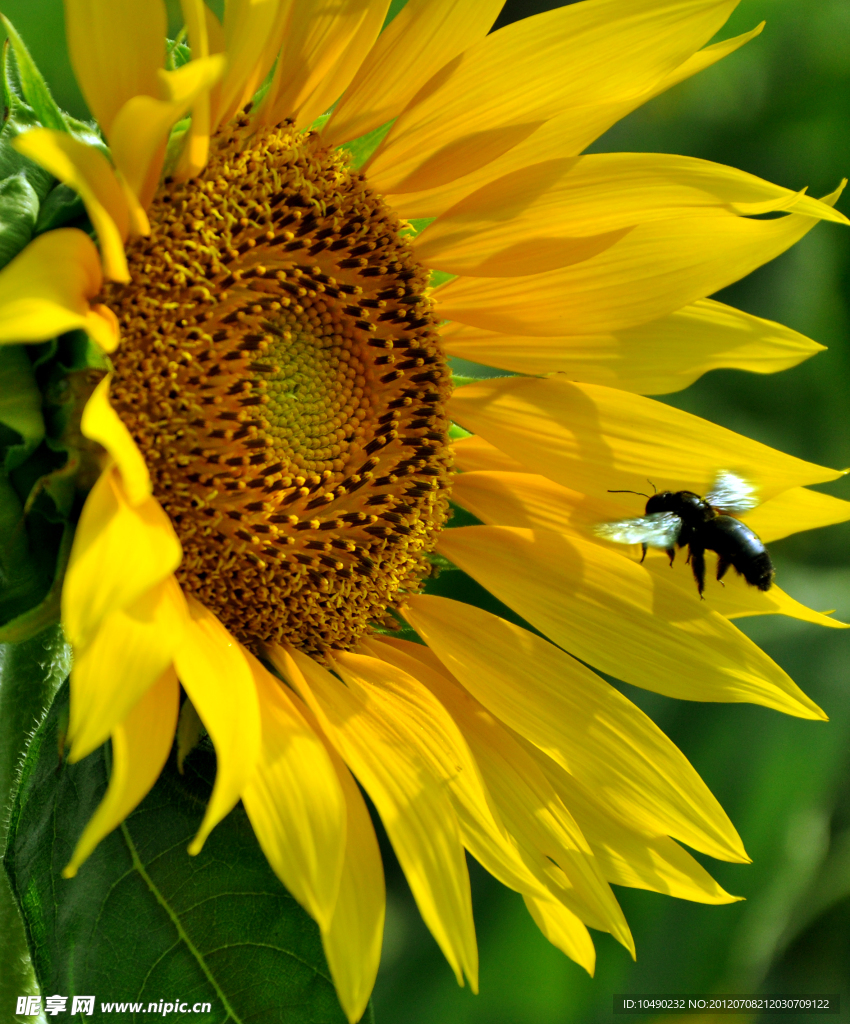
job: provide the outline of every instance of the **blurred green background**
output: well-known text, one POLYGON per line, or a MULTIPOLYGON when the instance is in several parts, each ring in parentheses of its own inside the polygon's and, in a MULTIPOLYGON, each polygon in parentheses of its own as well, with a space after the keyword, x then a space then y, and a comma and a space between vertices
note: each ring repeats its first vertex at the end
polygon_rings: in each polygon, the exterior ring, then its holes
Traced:
MULTIPOLYGON (((850 634, 774 617, 738 622, 831 716, 829 724, 800 721, 761 708, 680 702, 624 687, 686 753, 730 814, 754 862, 751 866, 704 862, 727 890, 747 899, 731 906, 702 906, 636 890, 618 890, 638 947, 636 963, 606 935, 597 935, 598 965, 595 980, 548 945, 531 922, 520 900, 471 864, 481 959, 481 995, 459 988, 420 919, 390 849, 384 841, 389 891, 384 957, 374 998, 378 1024, 586 1024, 612 1020, 612 993, 731 992, 838 993, 850 1000, 850 676, 847 665, 850 634)), ((658 98, 616 126, 593 147, 600 150, 677 152, 735 165, 788 187, 825 195, 850 169, 850 1, 841 0, 744 0, 720 36, 741 33, 766 19, 766 32, 725 61, 658 98)), ((717 371, 667 401, 806 459, 837 467, 850 466, 846 397, 850 389, 850 232, 828 224, 819 226, 791 251, 719 297, 754 314, 781 321, 829 346, 829 351, 791 371, 768 377, 717 371)), ((772 547, 781 585, 798 599, 850 622, 850 526, 843 525, 786 540, 772 547)), ((86 112, 64 57, 59 0, 6 0, 2 8, 21 31, 63 106, 80 117, 86 112)), ((561 4, 509 0, 500 25, 561 4)), ((850 500, 850 482, 844 480, 824 489, 850 500)), ((790 1022, 812 1018, 764 1015, 757 1019, 790 1022)))

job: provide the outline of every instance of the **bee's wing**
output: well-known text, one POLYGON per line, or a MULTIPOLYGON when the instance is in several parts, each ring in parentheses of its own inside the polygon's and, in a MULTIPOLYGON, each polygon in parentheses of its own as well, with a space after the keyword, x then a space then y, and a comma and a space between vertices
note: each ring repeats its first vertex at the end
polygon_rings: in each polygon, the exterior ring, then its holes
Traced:
POLYGON ((607 540, 628 544, 640 543, 664 549, 672 547, 678 538, 682 524, 680 517, 673 513, 665 512, 651 514, 640 517, 607 523, 599 524, 593 528, 596 535, 607 540))
POLYGON ((735 474, 727 471, 719 471, 711 490, 706 496, 705 500, 710 505, 728 513, 743 512, 753 509, 759 504, 755 487, 735 474))

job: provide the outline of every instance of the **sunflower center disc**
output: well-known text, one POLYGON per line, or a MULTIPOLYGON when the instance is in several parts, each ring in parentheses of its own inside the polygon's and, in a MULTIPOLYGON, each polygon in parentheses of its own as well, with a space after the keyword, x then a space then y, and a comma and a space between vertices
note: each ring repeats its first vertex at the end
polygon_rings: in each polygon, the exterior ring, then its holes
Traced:
POLYGON ((150 209, 151 233, 129 246, 131 284, 110 287, 106 299, 120 318, 123 340, 114 360, 113 403, 146 457, 157 497, 173 523, 185 551, 177 578, 246 644, 285 639, 312 655, 351 647, 397 597, 416 590, 429 567, 425 556, 446 518, 450 468, 445 407, 450 378, 425 290, 428 274, 413 261, 396 217, 337 154, 322 147, 316 135, 298 133, 285 125, 253 134, 245 118, 223 130, 201 177, 161 188, 150 209))

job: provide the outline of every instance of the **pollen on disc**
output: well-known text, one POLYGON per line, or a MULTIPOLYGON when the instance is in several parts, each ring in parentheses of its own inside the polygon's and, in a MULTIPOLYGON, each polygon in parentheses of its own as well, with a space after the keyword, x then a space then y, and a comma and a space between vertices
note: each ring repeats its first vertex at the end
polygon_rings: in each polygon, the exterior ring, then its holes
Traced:
POLYGON ((450 465, 445 408, 450 379, 426 291, 427 273, 414 262, 396 217, 319 137, 284 126, 254 131, 244 116, 215 138, 210 162, 199 178, 162 186, 150 209, 151 234, 129 245, 130 284, 110 286, 105 297, 120 319, 123 342, 114 357, 113 403, 144 454, 156 492, 184 547, 177 578, 248 645, 283 639, 316 656, 350 647, 405 594, 418 590, 430 564, 425 559, 447 517, 450 465))

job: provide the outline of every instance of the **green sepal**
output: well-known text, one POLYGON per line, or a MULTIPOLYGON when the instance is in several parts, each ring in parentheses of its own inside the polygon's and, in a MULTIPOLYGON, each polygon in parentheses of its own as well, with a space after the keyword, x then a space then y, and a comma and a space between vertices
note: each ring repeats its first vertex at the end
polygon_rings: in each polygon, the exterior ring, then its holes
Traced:
POLYGON ((39 605, 47 596, 55 575, 56 560, 63 531, 61 527, 37 512, 27 515, 12 478, 0 472, 0 623, 6 624, 39 605))
POLYGON ((22 251, 33 236, 39 213, 39 197, 24 172, 21 171, 0 181, 0 267, 4 266, 22 251))
POLYGON ((376 150, 388 133, 395 121, 393 118, 377 128, 342 145, 338 148, 347 154, 353 168, 358 169, 363 166, 376 150))
POLYGON ((433 270, 430 273, 428 286, 429 290, 434 290, 456 278, 458 276, 445 271, 433 270))
MULTIPOLYGON (((67 714, 68 686, 63 687, 29 747, 11 820, 5 863, 24 918, 32 958, 42 992, 94 994, 99 998, 147 1003, 178 996, 189 1003, 210 1001, 213 1011, 190 1016, 200 1024, 219 1024, 224 1020, 287 1024, 345 1024, 322 952, 319 929, 282 886, 266 863, 242 806, 238 806, 216 828, 197 857, 188 856, 187 847, 201 824, 214 773, 214 757, 203 744, 187 756, 183 777, 176 770, 174 754, 150 794, 121 826, 104 839, 72 880, 60 878, 81 833, 105 793, 111 765, 108 745, 75 764, 62 760, 63 716, 67 714)), ((144 1013, 126 1016, 127 1021, 147 1019, 144 1013)), ((373 1020, 369 1009, 363 1021, 373 1020)))
POLYGON ((382 32, 406 5, 407 0, 391 0, 382 28, 382 32))
POLYGON ((436 218, 431 217, 427 218, 418 218, 410 219, 403 223, 401 232, 402 236, 411 239, 416 237, 430 225, 436 218))
POLYGON ((32 109, 20 100, 14 99, 0 130, 0 181, 22 173, 33 188, 40 202, 44 199, 56 181, 49 173, 15 150, 11 144, 17 136, 35 127, 40 127, 40 123, 32 109))
POLYGON ((162 173, 164 179, 174 173, 186 139, 186 135, 191 124, 191 116, 186 116, 174 124, 170 132, 166 148, 166 153, 162 173))
POLYGON ((62 111, 53 98, 47 85, 20 36, 8 20, 0 15, 8 36, 2 48, 2 83, 6 112, 0 135, 0 269, 16 256, 34 236, 61 226, 72 225, 91 232, 84 205, 76 193, 28 158, 17 152, 12 144, 17 136, 34 128, 45 127, 66 132, 85 144, 94 147, 109 157, 109 151, 95 124, 81 121, 62 111))
POLYGON ((87 215, 83 201, 77 193, 67 185, 60 183, 49 193, 40 208, 33 232, 35 236, 50 230, 69 225, 79 226, 85 231, 87 215))
MULTIPOLYGON (((176 39, 168 39, 166 43, 166 70, 176 70, 191 60, 191 51, 189 47, 180 36, 176 39)), ((181 37, 186 33, 181 32, 181 37)))
POLYGON ((445 571, 457 571, 457 566, 442 555, 436 552, 427 552, 424 556, 434 569, 432 575, 436 576, 439 573, 445 571))
POLYGON ((0 455, 4 472, 9 473, 25 462, 45 437, 45 426, 42 414, 42 398, 26 348, 22 345, 0 346, 0 455))
POLYGON ((82 331, 74 331, 43 345, 0 347, 0 589, 0 641, 19 642, 58 619, 61 587, 73 537, 73 530, 85 493, 99 476, 101 448, 82 435, 80 425, 83 408, 94 387, 110 367, 108 360, 82 331))
POLYGON ((452 423, 448 432, 449 440, 452 441, 460 440, 467 437, 472 436, 472 434, 464 428, 456 424, 452 423))
POLYGON ((0 18, 7 33, 14 55, 22 95, 44 127, 65 131, 69 131, 69 126, 63 112, 56 103, 45 80, 38 69, 20 35, 7 18, 0 13, 0 18))
POLYGON ((27 642, 48 628, 60 622, 62 588, 74 537, 74 528, 66 523, 59 548, 53 581, 47 593, 41 601, 33 607, 0 626, 0 644, 19 644, 27 642))

